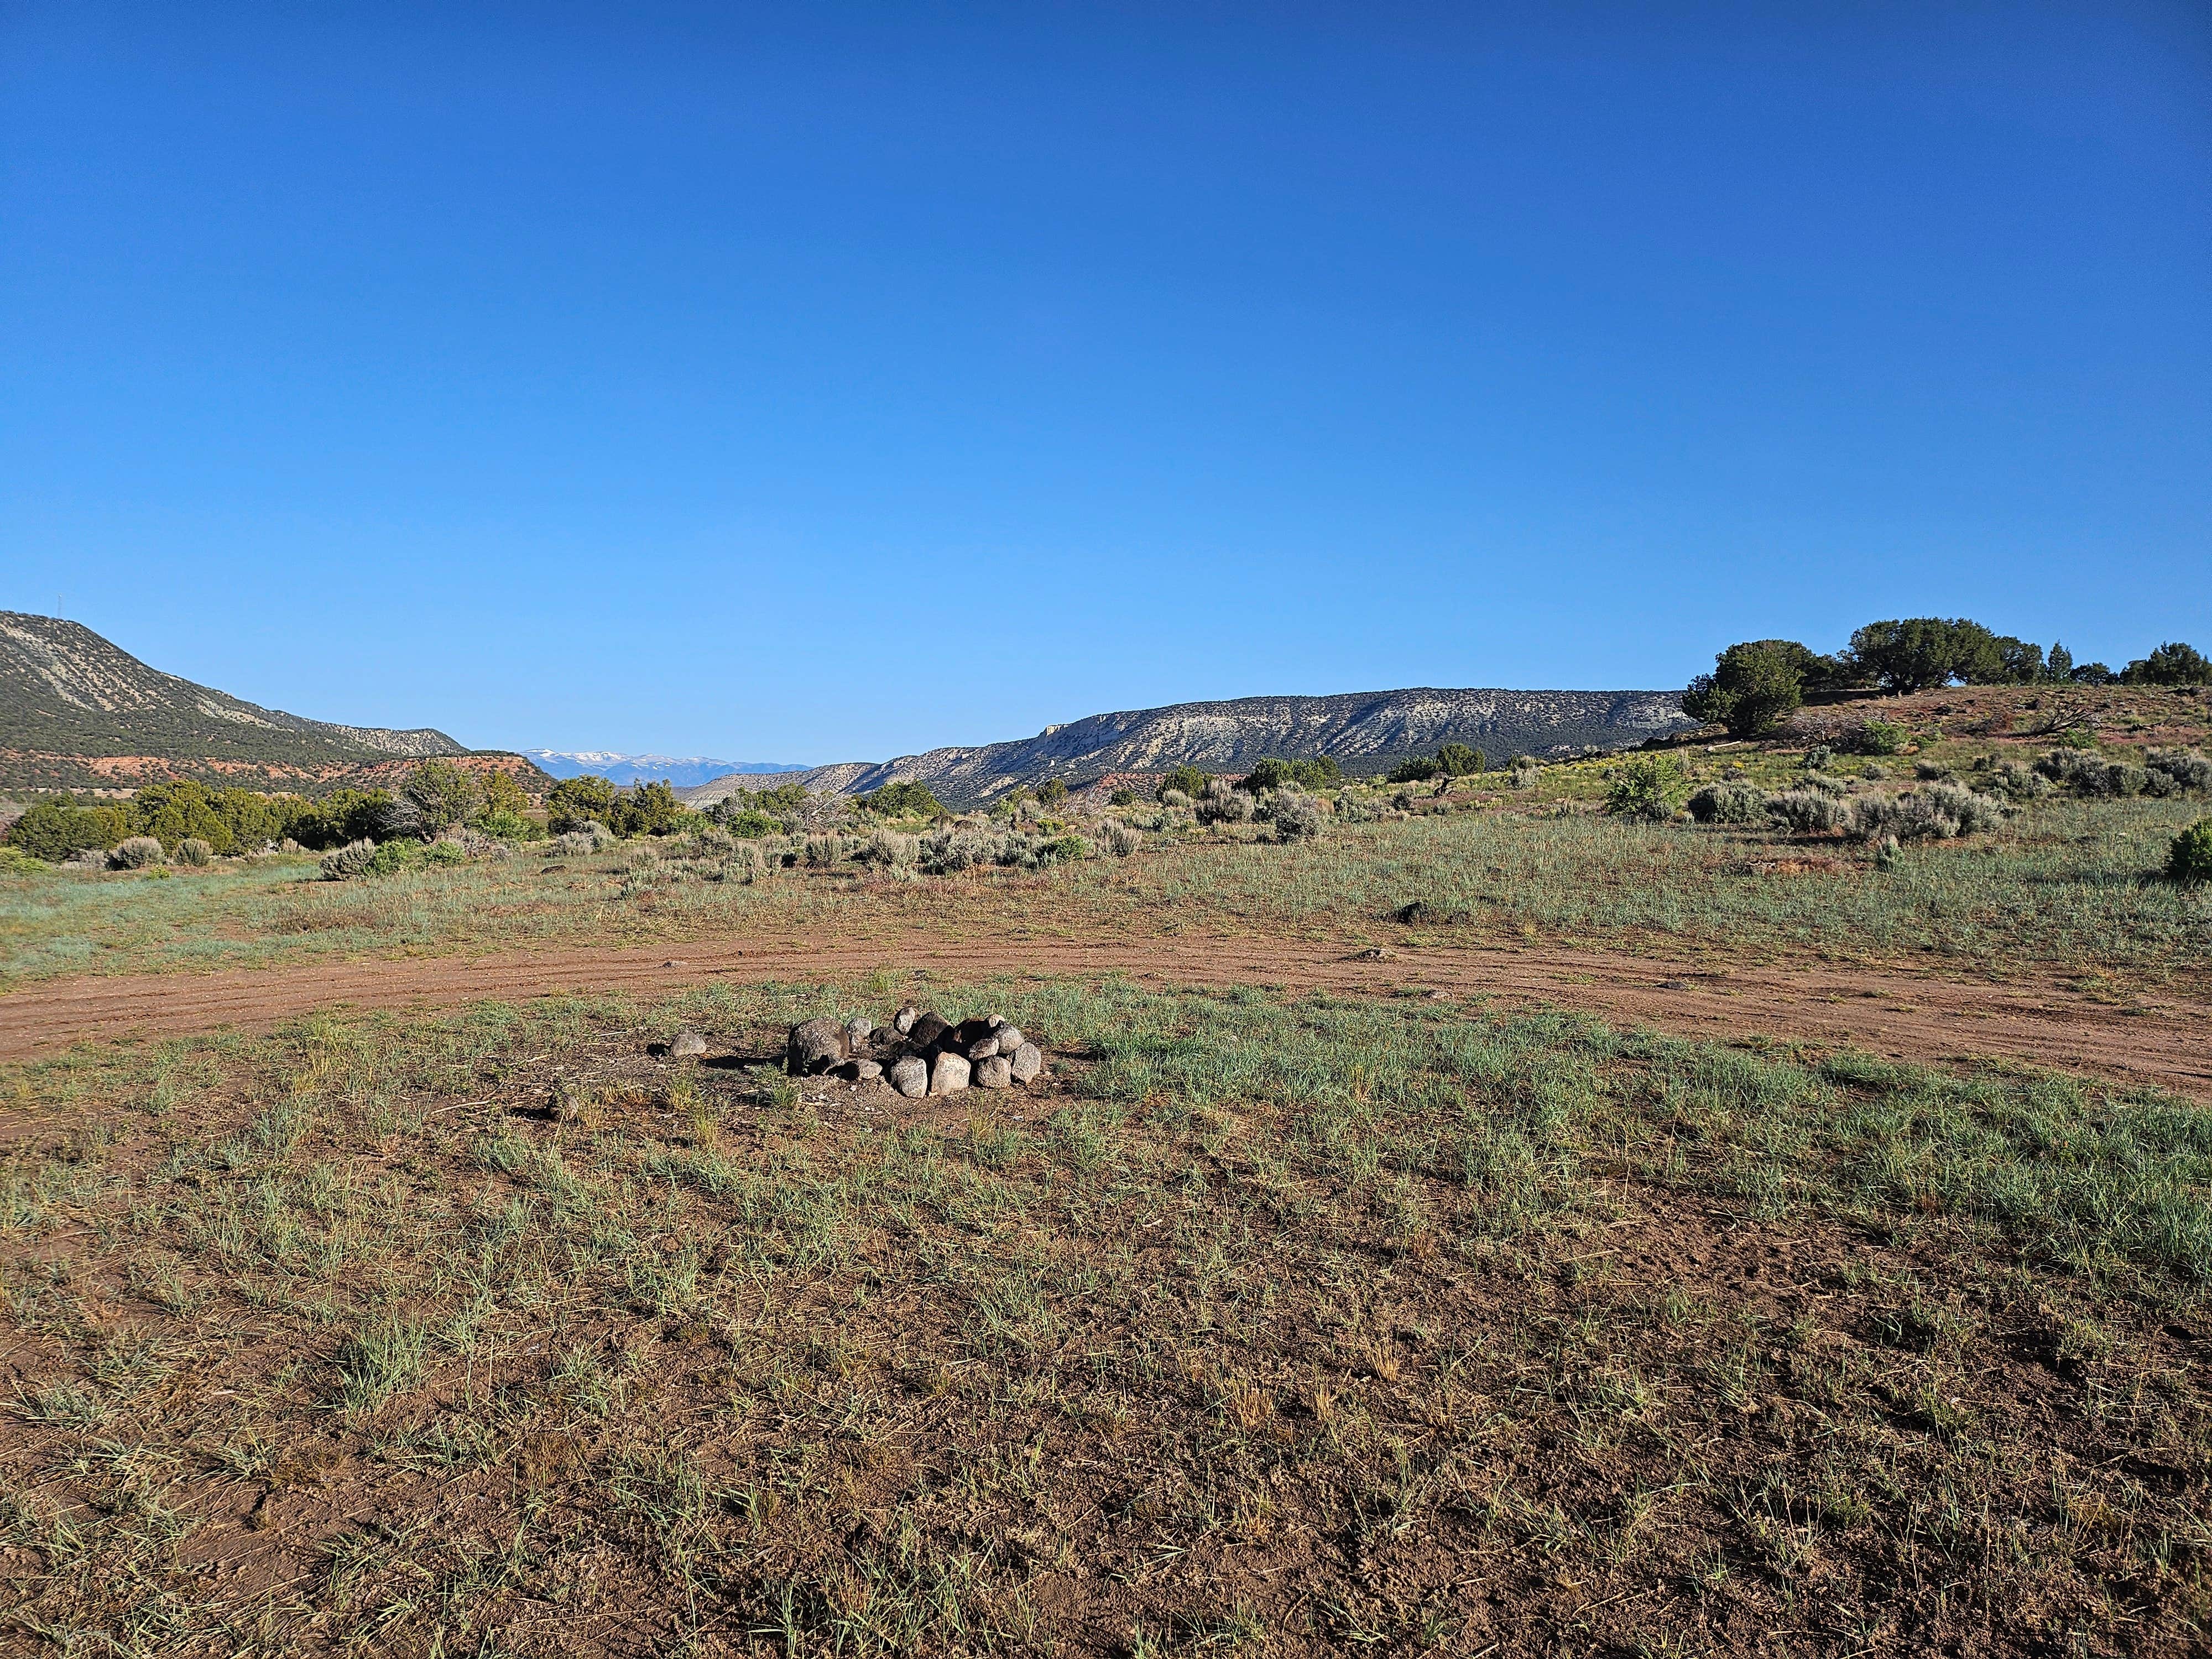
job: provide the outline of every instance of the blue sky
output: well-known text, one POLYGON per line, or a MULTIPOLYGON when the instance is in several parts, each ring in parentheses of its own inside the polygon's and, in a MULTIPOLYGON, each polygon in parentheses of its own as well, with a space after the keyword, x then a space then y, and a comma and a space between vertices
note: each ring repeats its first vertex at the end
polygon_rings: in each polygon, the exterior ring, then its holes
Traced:
POLYGON ((1010 737, 1097 710, 1243 694, 1439 684, 1633 688, 1680 684, 1731 639, 1784 634, 1826 648, 1873 617, 1954 613, 2116 663, 2171 636, 2212 641, 2212 13, 2201 4, 1435 6, 405 6, 0 4, 0 608, 66 611, 158 665, 299 714, 447 729, 468 741, 823 762, 1010 737))

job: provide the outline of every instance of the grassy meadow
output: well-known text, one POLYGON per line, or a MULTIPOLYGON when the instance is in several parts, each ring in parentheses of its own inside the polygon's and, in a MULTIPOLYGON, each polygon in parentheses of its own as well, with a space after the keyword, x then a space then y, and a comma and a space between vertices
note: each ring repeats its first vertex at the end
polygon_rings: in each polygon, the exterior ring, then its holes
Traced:
POLYGON ((1854 962, 1933 957, 1989 975, 2093 969, 2162 979, 2200 973, 2212 959, 2212 894, 2156 879, 2168 842, 2203 810, 2202 801, 2059 799, 2033 805, 1995 833, 1950 842, 1909 843, 1885 870, 1850 847, 1754 831, 1632 823, 1592 814, 1565 793, 1558 799, 1339 824, 1318 842, 1279 846, 1242 830, 1153 835, 1136 854, 1029 872, 983 869, 905 881, 852 866, 769 871, 750 884, 715 878, 714 866, 626 848, 596 856, 523 852, 504 861, 415 868, 368 881, 320 882, 312 860, 283 859, 161 872, 0 874, 0 986, 62 975, 184 971, 306 963, 322 958, 672 944, 700 938, 941 927, 1125 936, 1196 930, 1375 941, 1395 936, 1407 906, 1428 942, 1545 941, 1854 962))
POLYGON ((1561 1018, 1498 1019, 1442 1003, 1142 992, 1120 982, 921 988, 948 1012, 1002 1008, 1055 1057, 1037 1093, 911 1103, 757 1066, 803 1014, 887 1010, 914 987, 886 975, 863 987, 725 988, 666 1004, 487 1005, 438 1021, 321 1020, 277 1034, 90 1050, 13 1071, 0 1176, 0 1285, 15 1397, 0 1407, 0 1628, 29 1651, 128 1653, 1207 1654, 1219 1652, 2183 1652, 2206 1642, 2212 1112, 2032 1073, 1945 1075, 1869 1060, 1700 1046, 1561 1018), (680 1022, 712 1035, 705 1064, 655 1057, 680 1022), (544 1110, 554 1089, 588 1103, 577 1123, 544 1110))

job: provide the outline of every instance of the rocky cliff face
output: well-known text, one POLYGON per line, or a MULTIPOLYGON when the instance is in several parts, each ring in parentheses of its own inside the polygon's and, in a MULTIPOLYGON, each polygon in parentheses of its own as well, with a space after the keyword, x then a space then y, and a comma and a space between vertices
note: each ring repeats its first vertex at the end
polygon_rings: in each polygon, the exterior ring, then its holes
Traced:
POLYGON ((1266 756, 1295 758, 1328 755, 1353 775, 1385 771, 1399 759, 1457 741, 1481 749, 1498 763, 1522 751, 1542 755, 1626 747, 1694 725, 1679 708, 1679 693, 1650 691, 1527 691, 1421 688, 1328 696, 1256 697, 1096 715, 1043 731, 1034 738, 976 747, 941 749, 882 763, 850 763, 770 778, 726 777, 684 793, 694 805, 703 805, 738 790, 796 781, 817 792, 860 793, 905 779, 923 782, 950 805, 987 800, 1019 784, 1036 785, 1055 776, 1074 784, 1106 772, 1160 771, 1185 763, 1214 772, 1242 772, 1266 756))

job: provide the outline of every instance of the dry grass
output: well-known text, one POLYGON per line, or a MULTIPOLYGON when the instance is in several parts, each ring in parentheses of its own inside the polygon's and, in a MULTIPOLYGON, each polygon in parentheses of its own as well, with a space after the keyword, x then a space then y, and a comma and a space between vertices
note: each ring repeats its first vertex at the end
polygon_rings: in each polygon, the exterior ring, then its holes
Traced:
POLYGON ((933 992, 948 1008, 1002 1007, 1059 1055, 1048 1091, 922 1104, 749 1070, 796 1016, 893 1005, 913 987, 885 976, 863 988, 730 991, 644 1011, 605 1003, 482 1007, 440 1022, 319 1021, 279 1036, 84 1052, 9 1074, 0 1246, 13 1406, 0 1420, 0 1627, 27 1650, 155 1653, 933 1653, 2182 1651, 2204 1644, 2212 1114, 2038 1075, 1942 1076, 1867 1060, 1693 1046, 1564 1019, 1491 1020, 1424 1000, 1307 1003, 1063 983, 933 992), (649 1051, 682 1021, 715 1035, 708 1064, 676 1066, 649 1051))
POLYGON ((290 861, 160 878, 60 872, 0 878, 0 984, 70 973, 137 973, 301 963, 333 957, 438 955, 528 947, 646 945, 737 935, 773 939, 830 927, 847 935, 935 926, 967 933, 1152 936, 1195 929, 1374 942, 1396 935, 1393 918, 1414 903, 1438 940, 1589 943, 1625 950, 1680 947, 1771 960, 1778 951, 1842 963, 1935 959, 1988 973, 2102 970, 2147 981, 2201 975, 2212 963, 2212 896, 2156 878, 2173 833, 2203 811, 2201 801, 2045 802, 1990 836, 1910 848, 1886 870, 1845 847, 1807 848, 1756 835, 1497 809, 1342 825, 1320 843, 1277 847, 1229 834, 1155 839, 1143 853, 1030 873, 988 869, 919 881, 859 866, 780 871, 751 883, 701 878, 703 865, 659 860, 633 868, 630 848, 595 858, 537 856, 336 884, 290 861))

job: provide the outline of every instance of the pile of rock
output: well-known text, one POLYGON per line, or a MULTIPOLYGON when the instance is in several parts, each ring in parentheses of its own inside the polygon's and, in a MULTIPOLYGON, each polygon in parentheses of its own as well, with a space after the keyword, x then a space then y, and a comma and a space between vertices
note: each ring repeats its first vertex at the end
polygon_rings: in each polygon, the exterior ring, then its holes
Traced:
POLYGON ((793 1027, 787 1040, 787 1070, 794 1076, 832 1074, 858 1082, 881 1078, 904 1096, 948 1095, 970 1088, 999 1089, 1032 1084, 1043 1072, 1042 1051, 1019 1030, 996 1015, 954 1022, 910 1004, 900 1008, 890 1027, 878 1027, 861 1016, 842 1024, 823 1017, 793 1027))

